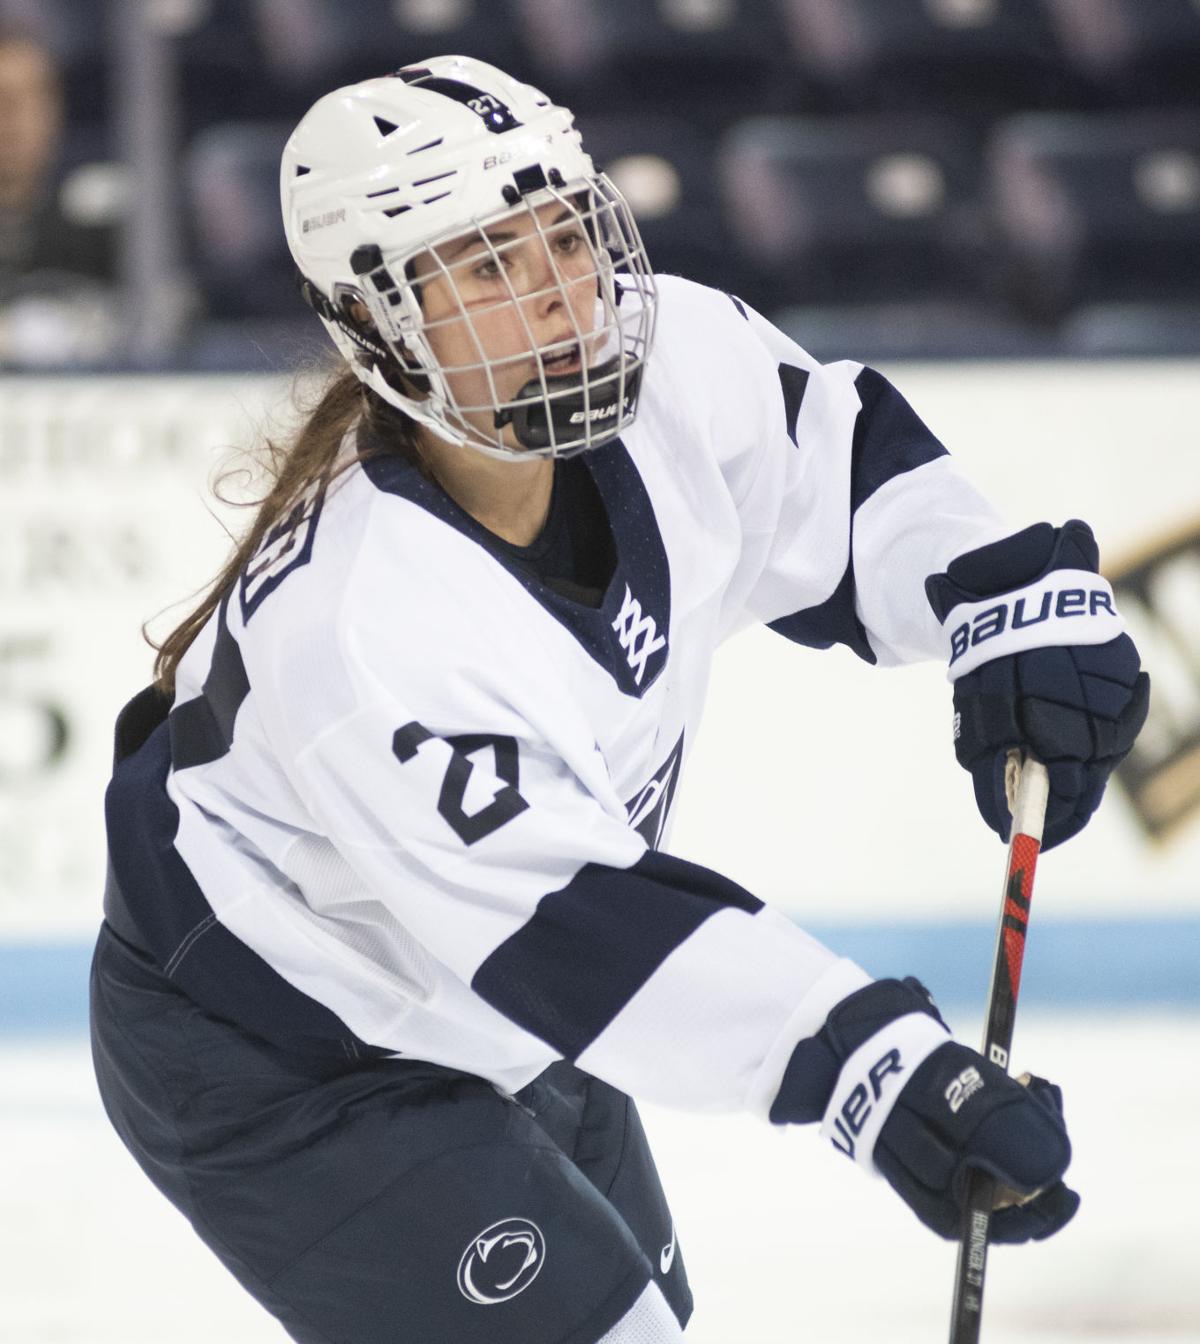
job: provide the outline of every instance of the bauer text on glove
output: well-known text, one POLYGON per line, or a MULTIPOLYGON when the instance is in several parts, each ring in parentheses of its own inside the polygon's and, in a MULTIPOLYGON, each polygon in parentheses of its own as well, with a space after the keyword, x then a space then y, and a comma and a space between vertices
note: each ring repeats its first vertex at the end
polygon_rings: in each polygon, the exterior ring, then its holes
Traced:
POLYGON ((776 1123, 822 1122, 822 1133, 834 1147, 867 1168, 879 1172, 925 1225, 947 1239, 957 1237, 970 1168, 982 1168, 1008 1189, 991 1221, 994 1242, 1023 1242, 1053 1235, 1073 1216, 1080 1198, 1061 1181, 1071 1156, 1058 1087, 1035 1077, 1025 1087, 973 1049, 953 1040, 920 982, 910 977, 903 981, 881 980, 856 991, 834 1007, 819 1033, 798 1043, 769 1116, 776 1123))
POLYGON ((1050 788, 1042 848, 1049 849, 1081 830, 1099 804, 1110 773, 1131 748, 1147 714, 1150 683, 1114 603, 1111 586, 1098 574, 1098 549, 1087 524, 1074 519, 1057 529, 1044 522, 956 558, 945 571, 925 581, 930 604, 946 631, 954 693, 955 752, 960 763, 972 774, 978 808, 989 826, 1007 840, 1010 820, 1003 781, 1008 748, 1029 752, 1047 766, 1050 788))

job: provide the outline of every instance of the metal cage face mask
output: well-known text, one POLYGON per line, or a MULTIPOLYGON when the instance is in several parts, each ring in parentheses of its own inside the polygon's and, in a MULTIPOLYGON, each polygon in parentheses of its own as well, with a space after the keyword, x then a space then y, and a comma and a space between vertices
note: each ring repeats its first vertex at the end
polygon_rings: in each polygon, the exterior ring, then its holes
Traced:
POLYGON ((429 240, 423 247, 389 255, 377 247, 360 248, 351 260, 361 285, 358 295, 404 376, 391 390, 406 411, 441 437, 498 458, 565 457, 610 442, 633 422, 656 315, 657 293, 640 237, 624 197, 602 175, 540 186, 523 196, 511 189, 511 208, 429 240))

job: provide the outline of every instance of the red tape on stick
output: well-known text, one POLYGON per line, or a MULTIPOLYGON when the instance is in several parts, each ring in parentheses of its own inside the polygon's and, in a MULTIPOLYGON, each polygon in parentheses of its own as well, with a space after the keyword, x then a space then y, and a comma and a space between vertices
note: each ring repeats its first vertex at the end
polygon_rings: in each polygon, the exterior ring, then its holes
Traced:
POLYGON ((1031 836, 1019 834, 1013 838, 1003 922, 1003 940, 1012 998, 1018 998, 1027 927, 1032 895, 1033 883, 1040 843, 1031 836))

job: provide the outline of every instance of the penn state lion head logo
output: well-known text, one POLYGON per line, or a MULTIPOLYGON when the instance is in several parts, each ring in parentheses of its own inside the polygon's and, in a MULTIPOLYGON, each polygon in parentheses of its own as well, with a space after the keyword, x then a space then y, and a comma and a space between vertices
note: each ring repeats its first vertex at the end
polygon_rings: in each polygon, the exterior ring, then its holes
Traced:
POLYGON ((507 1218, 491 1225, 473 1238, 466 1248, 458 1264, 457 1279, 459 1289, 468 1300, 481 1305, 491 1305, 509 1300, 525 1290, 539 1274, 545 1261, 545 1240, 540 1230, 534 1223, 522 1218, 507 1218))

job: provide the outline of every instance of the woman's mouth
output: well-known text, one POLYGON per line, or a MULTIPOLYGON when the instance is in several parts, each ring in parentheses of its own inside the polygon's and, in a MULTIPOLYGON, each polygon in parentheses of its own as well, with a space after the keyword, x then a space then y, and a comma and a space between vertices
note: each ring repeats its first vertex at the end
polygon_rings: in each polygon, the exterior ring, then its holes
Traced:
POLYGON ((541 355, 541 365, 548 377, 564 376, 580 372, 582 367, 580 355, 580 345, 576 340, 561 346, 552 346, 548 348, 553 354, 543 351, 541 355))

